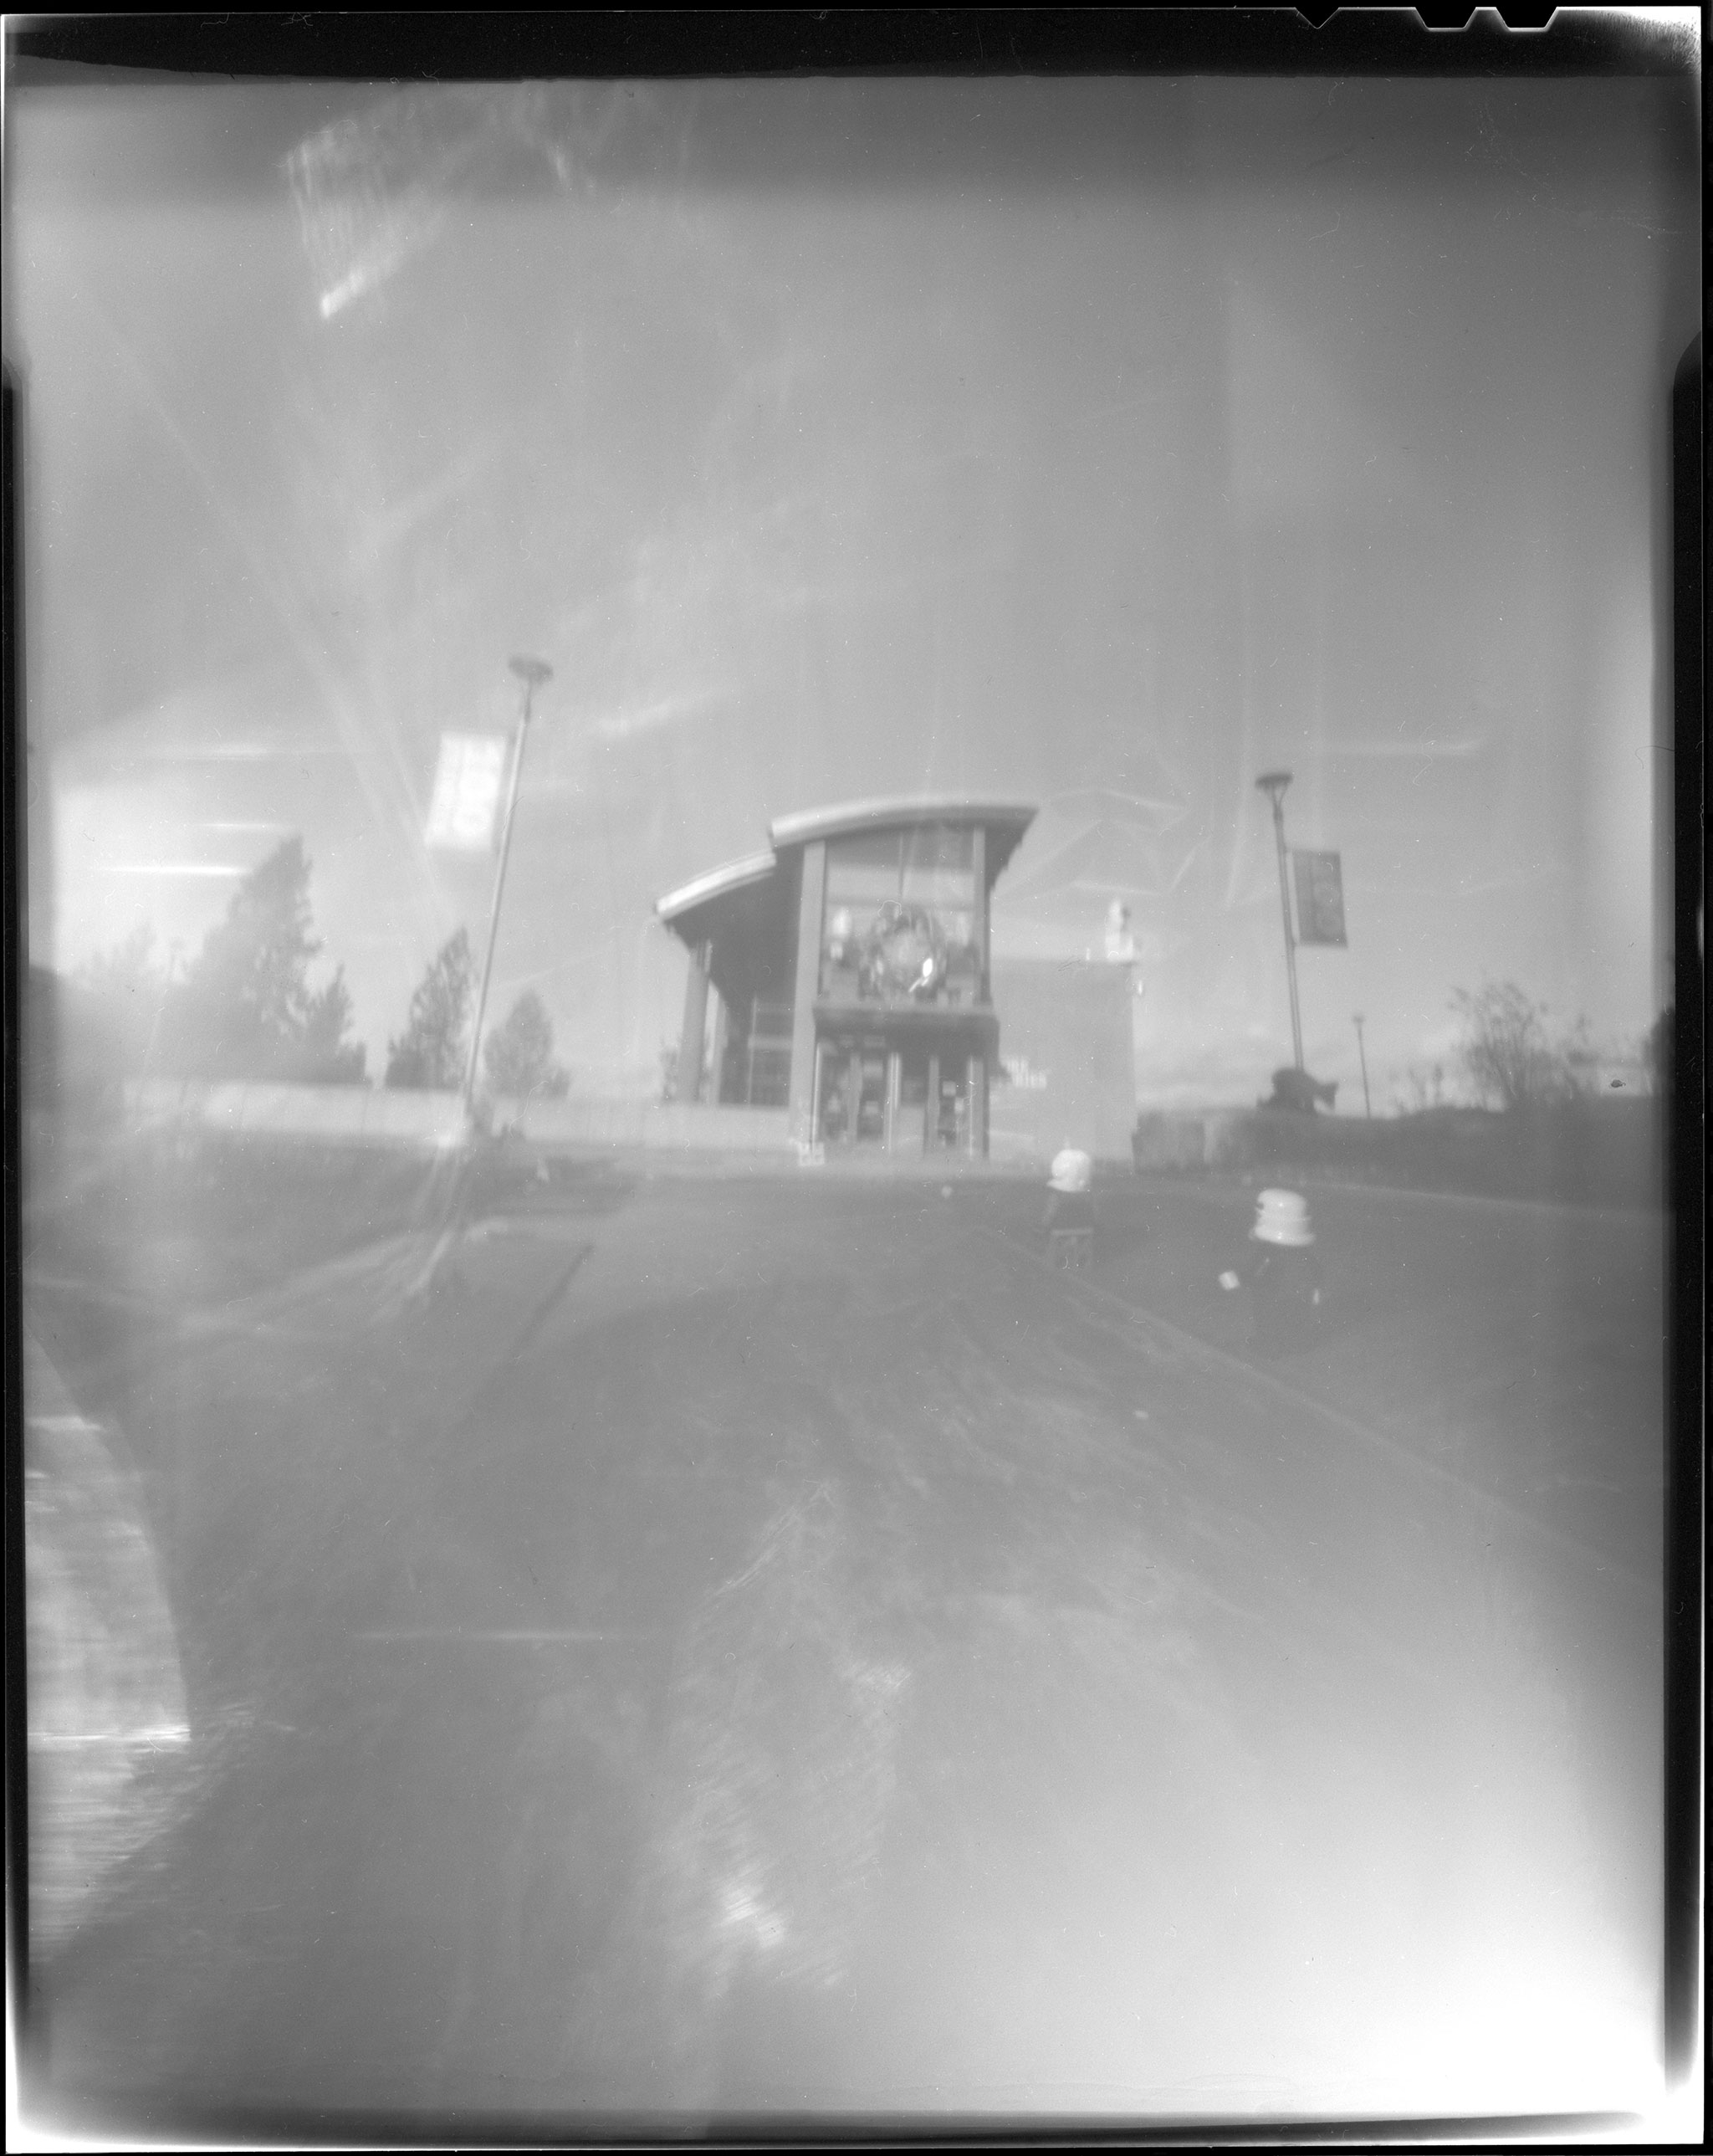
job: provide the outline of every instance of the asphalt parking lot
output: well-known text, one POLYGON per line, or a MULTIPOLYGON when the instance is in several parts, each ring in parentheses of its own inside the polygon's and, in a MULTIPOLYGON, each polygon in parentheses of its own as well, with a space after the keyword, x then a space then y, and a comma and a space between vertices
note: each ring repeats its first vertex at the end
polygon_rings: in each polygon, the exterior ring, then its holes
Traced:
POLYGON ((1101 1188, 1094 1268, 1049 1271, 1033 1185, 664 1174, 596 1165, 532 1189, 473 1224, 427 1286, 422 1235, 389 1235, 234 1298, 182 1248, 171 1265, 131 1225, 99 1294, 61 1277, 28 1293, 32 1335, 127 1471, 171 1613, 189 1743, 151 1772, 172 1799, 38 1960, 50 2084, 107 2103, 531 2116, 808 2107, 921 2112, 1433 2112, 1639 2103, 1651 2091, 1658 2008, 1662 1310, 1658 1217, 1328 1190, 1315 1204, 1331 1292, 1324 1337, 1259 1368, 1216 1275, 1244 1235, 1253 1194, 1235 1185, 1123 1178, 1101 1188))

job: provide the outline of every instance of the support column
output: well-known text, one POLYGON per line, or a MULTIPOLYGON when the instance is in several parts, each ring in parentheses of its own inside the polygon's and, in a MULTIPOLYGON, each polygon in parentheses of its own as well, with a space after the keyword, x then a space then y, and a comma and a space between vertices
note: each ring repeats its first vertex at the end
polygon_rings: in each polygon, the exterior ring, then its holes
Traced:
POLYGON ((885 1104, 885 1147, 889 1154, 895 1150, 897 1116, 901 1094, 901 1055, 897 1050, 888 1052, 885 1104))
POLYGON ((693 1104, 699 1098, 704 1055, 706 1005, 709 985, 708 947, 705 943, 695 947, 690 952, 677 1068, 676 1091, 679 1101, 693 1104))
POLYGON ((938 1130, 941 1106, 940 1096, 941 1068, 939 1055, 936 1050, 928 1056, 927 1084, 924 1137, 924 1152, 931 1155, 938 1150, 938 1130))
POLYGON ((813 1141, 815 1037, 814 1006, 818 990, 826 870, 825 841, 815 840, 803 848, 795 960, 790 1091, 790 1131, 793 1140, 806 1143, 813 1141))
POLYGON ((987 1079, 986 1058, 972 1055, 968 1063, 968 1086, 970 1150, 972 1158, 986 1158, 987 1151, 987 1079))
POLYGON ((978 963, 977 999, 984 1004, 990 999, 988 894, 987 872, 987 834, 985 826, 977 825, 972 833, 974 899, 972 932, 976 941, 978 963))
POLYGON ((708 1097, 715 1104, 720 1103, 723 1096, 723 1078, 730 1034, 729 1016, 725 995, 715 989, 715 1011, 712 1042, 711 1073, 708 1097))

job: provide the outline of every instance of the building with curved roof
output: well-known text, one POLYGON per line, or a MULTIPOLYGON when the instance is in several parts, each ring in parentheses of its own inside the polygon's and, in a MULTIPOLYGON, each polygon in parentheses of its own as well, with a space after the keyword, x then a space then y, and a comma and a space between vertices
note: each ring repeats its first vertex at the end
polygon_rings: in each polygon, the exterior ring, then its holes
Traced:
POLYGON ((675 1081, 680 1101, 788 1109, 791 1135, 800 1142, 875 1146, 896 1154, 955 1152, 981 1158, 988 1151, 988 1095, 998 1058, 999 1020, 992 991, 989 937, 990 894, 1036 813, 1029 805, 946 797, 874 799, 782 817, 769 827, 770 850, 709 871, 659 899, 657 916, 689 949, 690 966, 675 1081))

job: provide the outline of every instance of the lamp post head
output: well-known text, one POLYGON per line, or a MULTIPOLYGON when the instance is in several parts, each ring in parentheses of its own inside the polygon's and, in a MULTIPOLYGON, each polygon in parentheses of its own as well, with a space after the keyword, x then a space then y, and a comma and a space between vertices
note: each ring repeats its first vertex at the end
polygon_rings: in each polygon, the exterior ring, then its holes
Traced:
POLYGON ((1292 774, 1285 771, 1274 771, 1262 775, 1255 781, 1258 789, 1268 793, 1276 803, 1291 782, 1292 774))
POLYGON ((510 670, 531 688, 543 683, 551 677, 552 670, 546 662, 531 656, 514 656, 509 661, 510 670))

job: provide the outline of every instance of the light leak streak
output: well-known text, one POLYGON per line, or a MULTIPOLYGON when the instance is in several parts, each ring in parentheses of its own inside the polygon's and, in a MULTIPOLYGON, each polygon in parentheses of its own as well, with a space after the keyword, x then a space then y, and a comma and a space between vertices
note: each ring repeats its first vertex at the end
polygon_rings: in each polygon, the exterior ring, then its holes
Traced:
POLYGON ((1485 743, 1477 738, 1453 742, 1428 741, 1421 742, 1394 742, 1325 745, 1320 752, 1325 758, 1429 760, 1474 758, 1482 753, 1485 743))
MULTIPOLYGON (((376 752, 357 747, 319 744, 296 745, 288 748, 265 743, 218 742, 183 745, 167 744, 140 751, 139 761, 192 763, 214 763, 231 762, 302 762, 315 759, 333 759, 360 763, 376 752)), ((269 825, 253 828, 278 829, 283 826, 269 825)))
POLYGON ((657 1635, 648 1630, 578 1628, 470 1628, 447 1626, 380 1629, 361 1631, 351 1636, 364 1644, 497 1644, 538 1645, 618 1642, 652 1638, 657 1635))
POLYGON ((179 862, 138 863, 99 863, 96 872, 106 875, 168 877, 239 878, 249 872, 238 865, 179 862))

